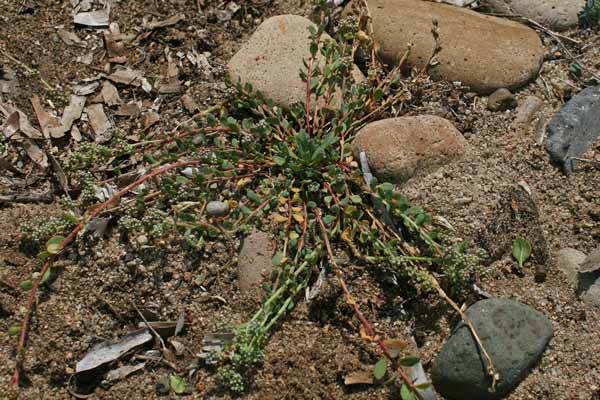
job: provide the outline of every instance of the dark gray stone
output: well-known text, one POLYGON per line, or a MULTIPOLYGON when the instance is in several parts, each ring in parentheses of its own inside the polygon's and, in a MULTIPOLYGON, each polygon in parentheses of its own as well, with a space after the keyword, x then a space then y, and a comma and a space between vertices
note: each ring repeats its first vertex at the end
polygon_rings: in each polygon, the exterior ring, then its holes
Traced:
POLYGON ((450 399, 488 400, 501 398, 518 385, 521 380, 525 378, 529 370, 539 359, 553 334, 552 322, 538 311, 515 301, 503 299, 486 299, 476 303, 467 310, 466 314, 470 319, 490 356, 500 377, 495 393, 488 392, 491 380, 486 373, 486 364, 467 326, 463 323, 459 324, 437 357, 432 373, 433 382, 437 392, 450 399))
POLYGON ((546 148, 553 160, 562 166, 566 174, 570 174, 572 170, 572 159, 591 149, 592 145, 600 135, 600 86, 595 86, 583 90, 566 103, 550 122, 547 129, 547 134, 546 148))
POLYGON ((229 211, 229 206, 227 203, 219 201, 211 201, 207 204, 206 211, 207 215, 211 216, 212 217, 219 217, 227 215, 229 211))

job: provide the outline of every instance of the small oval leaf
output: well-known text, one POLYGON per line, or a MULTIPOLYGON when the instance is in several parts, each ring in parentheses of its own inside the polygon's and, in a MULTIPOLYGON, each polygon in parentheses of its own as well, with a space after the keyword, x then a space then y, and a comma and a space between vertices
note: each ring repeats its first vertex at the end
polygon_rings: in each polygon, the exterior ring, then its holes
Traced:
POLYGON ((54 236, 49 239, 47 243, 47 249, 48 253, 55 255, 60 254, 62 250, 63 249, 62 244, 65 239, 63 236, 54 236))
POLYGON ((385 376, 388 364, 388 362, 387 358, 383 357, 376 363, 374 369, 373 373, 375 378, 378 380, 382 379, 385 376))

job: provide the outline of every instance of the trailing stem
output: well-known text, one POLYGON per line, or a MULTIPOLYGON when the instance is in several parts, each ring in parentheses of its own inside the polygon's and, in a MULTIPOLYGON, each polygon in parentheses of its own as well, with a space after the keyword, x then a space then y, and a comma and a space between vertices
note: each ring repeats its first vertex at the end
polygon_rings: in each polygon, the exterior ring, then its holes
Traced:
POLYGON ((404 383, 420 400, 422 397, 416 389, 413 382, 403 369, 402 367, 398 365, 396 360, 392 355, 388 347, 381 336, 377 334, 373 326, 363 315, 357 303, 352 296, 345 281, 343 272, 336 262, 329 240, 327 230, 321 216, 321 212, 317 209, 314 213, 319 224, 329 259, 339 283, 345 295, 346 301, 353 309, 354 313, 360 322, 364 329, 366 334, 374 339, 382 351, 385 356, 393 366, 398 373, 404 383))

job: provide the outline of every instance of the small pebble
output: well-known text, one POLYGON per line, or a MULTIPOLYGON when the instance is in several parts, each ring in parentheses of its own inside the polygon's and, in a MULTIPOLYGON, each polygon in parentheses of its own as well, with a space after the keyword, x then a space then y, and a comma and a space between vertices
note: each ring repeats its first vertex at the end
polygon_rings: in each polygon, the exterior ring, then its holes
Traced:
POLYGON ((229 205, 226 203, 219 201, 213 201, 209 202, 206 208, 206 212, 208 216, 215 217, 220 217, 226 215, 229 211, 229 205))
POLYGON ((517 101, 509 90, 504 88, 500 88, 494 92, 489 96, 487 106, 489 110, 494 111, 501 111, 513 108, 517 106, 517 101))

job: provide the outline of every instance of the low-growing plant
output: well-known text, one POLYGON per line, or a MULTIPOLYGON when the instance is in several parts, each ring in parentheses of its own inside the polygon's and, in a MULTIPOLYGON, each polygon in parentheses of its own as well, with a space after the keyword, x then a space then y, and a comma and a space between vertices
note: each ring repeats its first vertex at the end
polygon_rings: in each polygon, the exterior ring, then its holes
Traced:
MULTIPOLYGON (((406 80, 401 77, 399 65, 387 71, 378 63, 365 27, 355 21, 338 27, 336 40, 324 40, 325 23, 311 27, 310 55, 299 72, 306 85, 306 99, 286 109, 265 98, 247 83, 234 82, 235 94, 221 115, 207 114, 205 123, 197 129, 165 140, 172 143, 146 154, 146 160, 159 167, 130 185, 84 217, 74 232, 82 229, 84 223, 110 206, 121 215, 119 225, 127 235, 145 233, 152 239, 174 236, 195 250, 202 249, 206 242, 218 238, 229 242, 234 236, 246 233, 256 224, 270 224, 273 228, 277 250, 272 260, 277 276, 267 289, 263 303, 249 321, 237 327, 234 341, 212 357, 222 386, 236 392, 247 390, 253 373, 262 361, 264 347, 273 329, 282 322, 316 278, 319 265, 328 264, 344 290, 347 302, 363 325, 365 338, 378 343, 386 360, 384 368, 393 367, 392 380, 400 379, 401 394, 404 399, 417 390, 400 367, 402 363, 362 314, 345 281, 345 273, 335 260, 335 252, 345 251, 366 268, 371 266, 392 271, 410 287, 410 296, 438 294, 463 315, 461 310, 446 294, 445 289, 457 294, 469 281, 480 263, 479 253, 465 245, 453 244, 445 230, 423 209, 410 203, 392 183, 378 181, 362 171, 349 146, 359 130, 370 121, 400 112, 402 104, 411 101, 426 77, 418 75, 406 80), (207 202, 216 199, 229 202, 230 212, 224 217, 214 218, 204 215, 207 202), (354 58, 358 50, 367 55, 367 78, 360 83, 354 80, 354 58), (117 203, 120 197, 136 189, 136 196, 117 203), (149 179, 161 175, 157 183, 149 179)), ((111 155, 102 148, 90 148, 72 162, 74 166, 91 165, 111 155)), ((322 22, 328 20, 329 12, 324 0, 317 0, 322 22)), ((491 375, 496 379, 492 362, 482 348, 491 375)), ((72 234, 60 246, 66 245, 77 236, 72 234)), ((381 364, 376 373, 381 376, 381 364)))

